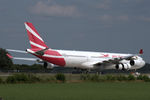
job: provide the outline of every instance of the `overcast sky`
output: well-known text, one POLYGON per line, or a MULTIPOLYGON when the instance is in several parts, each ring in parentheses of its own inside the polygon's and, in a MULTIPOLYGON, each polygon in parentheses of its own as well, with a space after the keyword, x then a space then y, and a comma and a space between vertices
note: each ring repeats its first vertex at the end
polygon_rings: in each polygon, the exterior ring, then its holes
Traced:
MULTIPOLYGON (((77 50, 90 51, 104 51, 108 52, 129 53, 134 53, 132 54, 138 53, 139 49, 142 48, 144 49, 144 53, 143 58, 148 62, 150 62, 150 4, 150 0, 0 0, 0 48, 7 48, 24 50, 30 47, 26 31, 24 27, 24 22, 27 21, 32 22, 37 29, 43 39, 50 48, 61 49, 77 50)), ((15 54, 11 53, 12 55, 19 56, 26 56, 26 55, 15 54)), ((22 62, 14 61, 17 63, 29 63, 27 62, 22 62)), ((34 57, 32 56, 28 56, 26 57, 34 57)))

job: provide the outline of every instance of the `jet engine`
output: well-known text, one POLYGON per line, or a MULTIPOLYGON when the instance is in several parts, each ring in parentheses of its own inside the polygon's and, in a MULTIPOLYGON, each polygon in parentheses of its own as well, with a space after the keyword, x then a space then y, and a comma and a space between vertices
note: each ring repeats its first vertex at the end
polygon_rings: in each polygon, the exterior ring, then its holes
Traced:
POLYGON ((130 60, 130 64, 131 66, 135 66, 140 65, 141 62, 138 60, 130 60))
POLYGON ((45 69, 53 69, 55 66, 56 65, 46 62, 45 61, 43 65, 45 69))
POLYGON ((121 63, 116 65, 116 69, 121 70, 129 70, 131 67, 130 63, 121 63))
POLYGON ((116 66, 116 69, 121 70, 126 70, 133 69, 131 67, 143 66, 145 64, 141 58, 136 56, 135 55, 132 59, 128 60, 123 60, 118 63, 120 64, 116 64, 115 68, 116 66))

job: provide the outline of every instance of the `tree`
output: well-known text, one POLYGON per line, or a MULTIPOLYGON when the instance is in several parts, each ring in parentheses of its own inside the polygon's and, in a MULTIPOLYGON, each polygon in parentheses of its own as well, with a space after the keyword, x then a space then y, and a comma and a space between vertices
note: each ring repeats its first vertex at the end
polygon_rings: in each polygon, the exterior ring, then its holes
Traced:
POLYGON ((9 53, 4 49, 0 48, 0 69, 8 69, 12 67, 13 63, 11 59, 5 54, 9 53))

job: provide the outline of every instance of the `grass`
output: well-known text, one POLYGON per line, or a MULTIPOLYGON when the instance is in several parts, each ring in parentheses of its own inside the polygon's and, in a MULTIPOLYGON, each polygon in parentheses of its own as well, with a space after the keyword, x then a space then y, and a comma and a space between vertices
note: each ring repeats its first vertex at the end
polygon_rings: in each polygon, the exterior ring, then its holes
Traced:
POLYGON ((150 90, 150 83, 140 82, 107 82, 99 83, 91 82, 93 83, 84 82, 82 83, 62 83, 40 84, 41 83, 35 84, 0 84, 0 97, 1 97, 5 100, 150 100, 150 94, 149 96, 150 90))

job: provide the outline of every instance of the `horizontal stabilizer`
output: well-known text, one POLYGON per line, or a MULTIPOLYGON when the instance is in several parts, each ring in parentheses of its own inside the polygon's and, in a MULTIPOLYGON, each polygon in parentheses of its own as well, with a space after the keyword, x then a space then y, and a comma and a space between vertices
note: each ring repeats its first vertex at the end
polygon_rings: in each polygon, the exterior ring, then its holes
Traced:
POLYGON ((10 49, 6 49, 7 51, 20 53, 28 53, 26 51, 18 50, 10 49))

